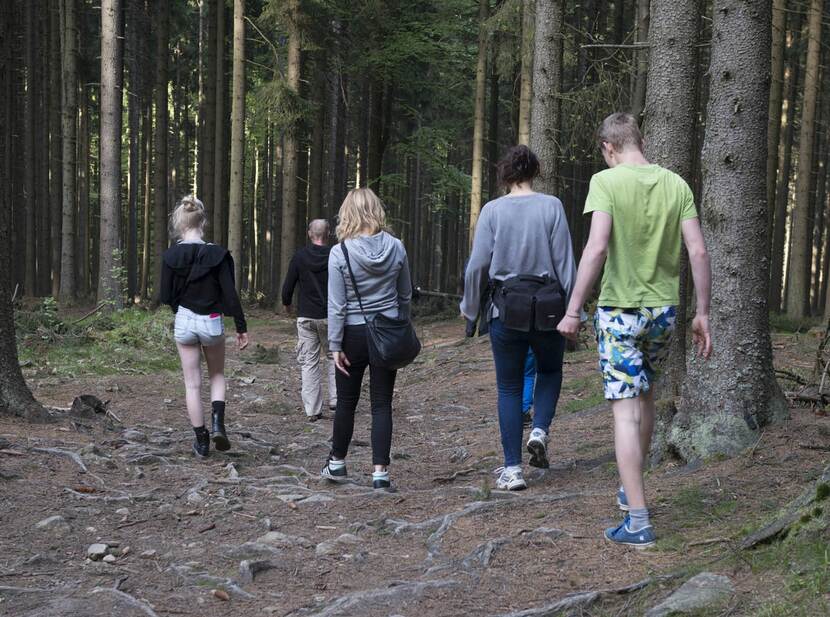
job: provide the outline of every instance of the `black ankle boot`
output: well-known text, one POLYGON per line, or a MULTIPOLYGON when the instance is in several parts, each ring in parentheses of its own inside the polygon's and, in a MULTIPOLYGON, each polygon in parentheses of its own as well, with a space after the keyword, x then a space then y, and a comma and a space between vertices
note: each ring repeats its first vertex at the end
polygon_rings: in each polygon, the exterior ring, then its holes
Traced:
POLYGON ((196 438, 193 444, 193 452, 198 456, 196 457, 204 458, 209 456, 210 444, 210 435, 206 428, 204 426, 200 427, 194 427, 196 438))
POLYGON ((217 450, 222 451, 226 451, 230 449, 230 443, 226 433, 224 423, 225 401, 212 401, 212 425, 213 441, 217 450))

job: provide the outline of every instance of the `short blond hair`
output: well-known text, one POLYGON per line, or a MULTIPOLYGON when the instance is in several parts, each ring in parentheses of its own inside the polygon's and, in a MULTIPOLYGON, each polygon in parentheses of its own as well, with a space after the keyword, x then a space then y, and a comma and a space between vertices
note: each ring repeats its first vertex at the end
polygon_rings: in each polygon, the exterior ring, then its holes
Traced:
POLYGON ((182 237, 188 230, 195 229, 203 231, 207 221, 207 215, 203 202, 191 194, 186 196, 181 199, 174 210, 171 215, 171 228, 174 237, 182 237))
POLYGON ((609 143, 618 151, 623 151, 628 146, 632 146, 642 151, 643 143, 643 138, 636 119, 632 114, 621 112, 617 112, 612 114, 605 118, 597 132, 597 141, 601 150, 604 143, 609 143))
POLYGON ((384 206, 372 189, 368 188, 356 188, 349 191, 340 208, 338 215, 338 224, 336 228, 336 234, 339 241, 346 240, 367 232, 372 235, 387 230, 386 217, 384 206))

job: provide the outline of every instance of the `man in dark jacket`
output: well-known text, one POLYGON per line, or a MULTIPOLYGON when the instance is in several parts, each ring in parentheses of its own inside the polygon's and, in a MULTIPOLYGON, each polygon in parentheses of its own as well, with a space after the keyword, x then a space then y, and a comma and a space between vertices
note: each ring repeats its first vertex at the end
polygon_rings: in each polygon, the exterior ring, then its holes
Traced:
POLYGON ((321 354, 325 352, 327 357, 329 408, 334 409, 336 404, 335 368, 328 350, 327 317, 328 262, 330 249, 328 245, 329 227, 327 220, 317 219, 309 223, 308 233, 311 243, 297 251, 291 260, 282 290, 282 302, 287 312, 291 313, 295 287, 299 284, 297 315, 298 342, 297 355, 302 374, 302 398, 305 412, 311 422, 322 419, 323 392, 321 354))

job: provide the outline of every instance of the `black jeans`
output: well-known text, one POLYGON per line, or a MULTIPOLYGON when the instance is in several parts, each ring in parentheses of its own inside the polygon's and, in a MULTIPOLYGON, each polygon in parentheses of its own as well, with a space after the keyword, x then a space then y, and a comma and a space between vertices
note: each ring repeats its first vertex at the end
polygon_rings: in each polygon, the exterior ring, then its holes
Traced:
POLYGON ((355 411, 359 401, 363 376, 368 365, 370 372, 370 397, 372 418, 371 439, 373 465, 389 465, 392 433, 392 399, 397 371, 369 365, 369 358, 365 325, 345 326, 342 344, 343 351, 350 363, 348 377, 338 370, 336 374, 337 403, 333 426, 333 432, 331 456, 338 459, 345 459, 353 435, 355 411))

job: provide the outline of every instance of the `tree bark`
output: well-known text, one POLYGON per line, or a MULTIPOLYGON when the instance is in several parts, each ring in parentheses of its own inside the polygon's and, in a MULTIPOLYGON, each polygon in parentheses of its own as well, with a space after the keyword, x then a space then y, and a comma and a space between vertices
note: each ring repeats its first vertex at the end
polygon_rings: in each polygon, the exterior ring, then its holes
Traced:
POLYGON ((472 165, 472 180, 470 200, 470 212, 468 234, 468 244, 471 248, 481 206, 482 197, 484 134, 486 70, 488 37, 485 25, 489 11, 489 0, 479 0, 479 20, 478 57, 476 71, 472 165))
MULTIPOLYGON (((217 107, 217 94, 218 80, 224 77, 224 71, 218 71, 217 50, 224 45, 224 37, 219 41, 217 36, 218 8, 218 0, 202 0, 205 7, 205 21, 203 27, 205 32, 204 55, 203 95, 200 101, 200 132, 197 159, 198 170, 197 175, 198 180, 197 195, 204 203, 210 218, 208 228, 208 237, 220 244, 224 243, 221 233, 223 217, 216 215, 215 182, 215 150, 217 107)), ((224 21, 224 10, 221 19, 224 21)))
POLYGON ((120 276, 121 272, 120 203, 122 104, 122 87, 123 57, 119 40, 120 34, 119 22, 122 9, 122 0, 101 0, 101 65, 100 110, 101 123, 100 134, 100 221, 98 302, 106 302, 110 309, 120 309, 123 304, 120 276))
MULTIPOLYGON (((645 48, 636 51, 636 69, 631 108, 631 113, 639 120, 645 106, 646 98, 646 90, 648 74, 649 50, 645 48)), ((649 38, 650 16, 650 0, 637 0, 637 33, 636 40, 638 44, 646 44, 649 38)))
MULTIPOLYGON (((656 0, 651 3, 649 32, 650 58, 648 74, 644 129, 647 159, 669 169, 683 177, 690 186, 694 185, 698 147, 695 137, 697 133, 697 103, 698 45, 701 13, 699 0, 678 0, 670 2, 656 0)), ((668 362, 666 379, 671 395, 678 395, 685 371, 687 306, 688 302, 688 258, 684 248, 682 253, 681 274, 681 294, 676 323, 676 329, 668 362)))
POLYGON ((24 190, 25 198, 25 267, 24 292, 33 297, 36 293, 36 256, 35 219, 36 202, 35 193, 35 174, 36 166, 35 143, 35 113, 36 109, 35 66, 35 37, 34 2, 25 2, 25 9, 26 28, 25 33, 26 41, 25 45, 26 89, 24 109, 25 186, 24 190))
POLYGON ((313 102, 315 106, 311 129, 310 154, 308 180, 309 184, 308 199, 308 220, 323 218, 323 171, 324 149, 324 130, 326 117, 325 108, 326 95, 325 80, 325 74, 323 70, 324 58, 320 58, 320 62, 316 67, 314 81, 314 89, 313 102))
POLYGON ((144 189, 143 196, 142 237, 142 260, 140 290, 141 299, 149 299, 149 287, 151 260, 152 195, 152 106, 148 100, 144 104, 142 127, 143 142, 142 151, 144 175, 143 182, 144 189))
POLYGON ((786 29, 786 0, 773 0, 772 25, 771 73, 769 103, 769 112, 767 168, 767 202, 770 206, 768 213, 768 235, 771 248, 773 235, 775 208, 771 206, 775 204, 777 168, 780 137, 782 121, 782 101, 784 77, 784 65, 786 29))
POLYGON ((792 249, 788 262, 788 274, 787 313, 792 317, 798 318, 806 316, 809 305, 809 275, 812 244, 809 240, 812 229, 809 217, 811 174, 813 158, 816 106, 819 82, 819 65, 821 41, 823 0, 811 0, 808 21, 808 46, 804 80, 804 99, 802 107, 799 147, 798 166, 799 172, 796 177, 796 201, 792 216, 791 232, 793 240, 792 249))
POLYGON ((740 0, 714 0, 710 75, 711 80, 703 154, 703 227, 711 257, 713 276, 711 323, 715 352, 708 361, 690 356, 681 405, 668 434, 668 444, 686 460, 702 459, 717 455, 733 455, 756 443, 761 427, 788 417, 788 407, 774 376, 767 304, 768 258, 765 242, 747 242, 748 238, 764 238, 766 223, 765 183, 760 182, 766 171, 766 134, 768 122, 767 80, 769 67, 770 21, 770 1, 762 0, 750 4, 740 0), (757 144, 758 148, 747 148, 748 143, 757 144))
POLYGON ((522 19, 520 52, 521 56, 520 85, 520 97, 518 127, 518 144, 530 145, 531 119, 531 109, 534 91, 533 87, 535 54, 534 33, 534 21, 539 19, 534 5, 537 0, 522 0, 522 19))
POLYGON ((244 18, 245 4, 244 0, 234 0, 233 34, 233 81, 231 149, 231 171, 228 238, 228 247, 235 260, 235 280, 238 291, 242 286, 242 240, 244 165, 245 84, 245 29, 244 18))
POLYGON ((154 143, 155 148, 153 177, 154 213, 153 235, 154 239, 155 278, 153 288, 154 305, 158 303, 161 289, 161 255, 168 247, 168 110, 168 85, 169 81, 168 70, 170 8, 168 0, 157 0, 156 8, 154 12, 154 28, 156 36, 156 50, 154 62, 156 67, 154 97, 155 108, 154 143))
POLYGON ((227 157, 225 135, 226 114, 225 107, 226 90, 225 51, 226 28, 225 23, 225 8, 224 0, 219 0, 217 7, 215 60, 216 68, 216 89, 214 97, 214 103, 215 115, 213 124, 214 130, 213 140, 214 152, 211 170, 213 174, 213 186, 212 193, 214 213, 213 217, 214 241, 223 245, 228 244, 228 230, 226 226, 228 194, 228 186, 225 181, 225 175, 224 171, 227 157))
POLYGON ((128 107, 128 129, 129 133, 128 168, 128 213, 126 258, 127 262, 127 296, 130 303, 134 302, 138 289, 138 254, 137 250, 138 218, 138 200, 140 184, 140 155, 141 89, 141 71, 139 61, 139 46, 138 13, 133 5, 128 12, 129 20, 126 26, 126 64, 129 72, 128 107))
POLYGON ((76 248, 77 296, 86 300, 90 292, 90 232, 89 221, 90 141, 89 102, 86 88, 82 87, 80 91, 80 107, 79 111, 77 167, 78 171, 78 212, 76 230, 76 248))
POLYGON ((63 301, 70 301, 76 297, 75 265, 76 188, 77 106, 78 60, 76 0, 63 0, 63 27, 64 31, 63 68, 62 108, 63 182, 61 237, 60 296, 63 301))
POLYGON ((535 183, 536 190, 550 194, 556 194, 558 190, 558 161, 561 120, 561 101, 560 97, 562 77, 563 32, 564 6, 562 0, 537 0, 536 9, 536 34, 534 48, 533 73, 533 98, 531 120, 530 147, 537 155, 541 162, 541 174, 535 183))
POLYGON ((63 162, 62 145, 62 49, 61 41, 63 37, 62 24, 63 0, 51 0, 49 4, 50 35, 49 40, 50 53, 49 62, 50 83, 49 92, 49 177, 50 243, 51 295, 57 299, 60 293, 62 200, 62 166, 63 162))
POLYGON ((797 105, 801 66, 801 54, 799 50, 800 24, 796 23, 787 35, 788 41, 787 46, 789 58, 789 65, 784 76, 786 97, 783 104, 784 108, 781 140, 777 170, 775 209, 771 261, 770 305, 772 310, 780 311, 784 303, 783 297, 785 244, 787 226, 794 130, 795 112, 797 105))
MULTIPOLYGON (((284 280, 290 260, 296 248, 297 222, 297 127, 292 125, 285 128, 283 155, 282 218, 280 256, 280 281, 284 280)), ((288 0, 288 29, 289 33, 287 55, 287 86, 294 94, 299 94, 300 78, 300 46, 299 13, 300 9, 299 0, 288 0)))

